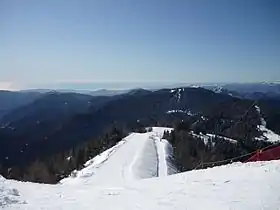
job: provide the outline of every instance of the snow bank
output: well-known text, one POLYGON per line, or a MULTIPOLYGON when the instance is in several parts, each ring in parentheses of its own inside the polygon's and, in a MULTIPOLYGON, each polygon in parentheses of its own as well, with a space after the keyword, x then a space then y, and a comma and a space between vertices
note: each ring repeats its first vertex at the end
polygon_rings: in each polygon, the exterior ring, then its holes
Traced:
POLYGON ((147 142, 142 150, 139 154, 140 155, 136 156, 134 161, 132 171, 134 180, 135 179, 142 179, 156 177, 158 176, 158 167, 159 169, 158 162, 157 150, 154 140, 153 142, 151 138, 149 142, 148 140, 147 142))
POLYGON ((169 142, 167 140, 158 138, 156 139, 155 139, 158 155, 158 164, 159 162, 158 170, 159 168, 158 175, 160 177, 166 176, 177 173, 177 171, 176 167, 174 163, 173 154, 173 149, 169 142))
POLYGON ((20 194, 18 190, 10 187, 8 181, 0 175, 0 207, 4 208, 10 205, 15 204, 23 204, 26 202, 20 198, 20 194))
POLYGON ((162 128, 154 127, 153 130, 154 134, 152 137, 156 145, 158 158, 158 176, 161 177, 177 173, 177 171, 176 167, 174 163, 173 156, 173 149, 171 145, 167 140, 163 139, 163 135, 164 131, 166 131, 170 132, 174 129, 166 128, 162 128))

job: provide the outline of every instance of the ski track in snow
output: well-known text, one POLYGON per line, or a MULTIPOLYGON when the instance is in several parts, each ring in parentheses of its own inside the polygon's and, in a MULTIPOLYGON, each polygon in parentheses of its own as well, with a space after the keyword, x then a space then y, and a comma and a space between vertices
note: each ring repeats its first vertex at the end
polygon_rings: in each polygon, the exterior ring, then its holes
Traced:
POLYGON ((167 176, 168 174, 167 164, 166 162, 165 145, 166 145, 164 141, 165 141, 164 139, 156 138, 155 141, 157 146, 158 156, 158 165, 159 163, 158 170, 158 176, 160 177, 167 176))
POLYGON ((111 185, 117 183, 121 185, 125 184, 128 182, 139 179, 157 177, 162 167, 167 168, 164 161, 165 156, 161 157, 161 162, 159 162, 158 151, 156 142, 152 139, 155 135, 160 139, 167 128, 160 128, 154 127, 153 132, 141 133, 143 134, 133 133, 121 141, 115 146, 105 151, 99 155, 85 163, 85 168, 80 171, 74 171, 71 176, 60 181, 61 184, 80 184, 82 183, 98 185, 111 185))
POLYGON ((199 209, 220 210, 280 210, 280 177, 280 160, 267 162, 235 163, 228 165, 176 174, 169 176, 170 164, 167 157, 171 155, 168 142, 162 138, 163 132, 166 128, 153 128, 152 132, 140 134, 136 133, 131 134, 116 145, 87 162, 84 169, 77 171, 75 176, 62 180, 61 184, 53 185, 30 183, 4 179, 0 175, 0 209, 15 210, 37 210, 41 209, 68 210, 80 209, 115 210, 131 210, 135 209, 150 210, 195 210, 199 209))
POLYGON ((169 131, 169 132, 173 129, 166 129, 162 130, 161 128, 153 128, 154 134, 152 137, 156 145, 158 158, 158 175, 159 177, 163 177, 168 175, 176 173, 176 171, 175 166, 168 160, 171 158, 172 154, 171 146, 167 140, 163 139, 162 140, 164 130, 169 131))

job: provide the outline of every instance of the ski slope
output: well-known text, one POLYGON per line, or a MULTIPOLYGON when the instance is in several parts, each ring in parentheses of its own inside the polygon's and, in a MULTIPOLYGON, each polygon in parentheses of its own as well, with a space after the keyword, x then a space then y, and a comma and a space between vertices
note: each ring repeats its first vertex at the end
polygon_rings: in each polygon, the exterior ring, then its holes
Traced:
POLYGON ((166 142, 163 147, 157 142, 161 140, 164 130, 171 130, 168 128, 164 128, 154 127, 152 132, 142 133, 133 133, 125 138, 115 146, 107 150, 86 163, 85 168, 78 172, 75 171, 72 176, 69 177, 60 181, 61 184, 79 184, 83 183, 88 184, 95 185, 123 185, 133 180, 156 177, 163 174, 167 175, 173 171, 174 166, 167 164, 169 156, 166 155, 165 148, 166 142), (168 170, 170 166, 172 169, 168 170))
POLYGON ((38 184, 7 180, 0 176, 0 209, 12 210, 17 209, 21 210, 26 209, 30 210, 47 209, 72 210, 76 209, 119 210, 132 210, 137 209, 150 210, 194 210, 198 209, 217 210, 227 210, 231 209, 246 210, 269 210, 280 210, 280 161, 258 162, 243 164, 239 163, 207 169, 169 175, 175 172, 169 161, 170 153, 168 142, 162 139, 163 131, 167 128, 153 128, 152 132, 140 134, 134 132, 113 147, 87 162, 83 170, 75 172, 75 176, 68 177, 56 185, 38 184))
POLYGON ((173 149, 169 142, 165 139, 161 138, 163 137, 163 132, 166 131, 170 132, 173 129, 171 129, 155 127, 153 129, 153 133, 151 136, 154 141, 156 145, 158 158, 158 176, 161 177, 173 174, 177 172, 175 165, 173 163, 173 149))

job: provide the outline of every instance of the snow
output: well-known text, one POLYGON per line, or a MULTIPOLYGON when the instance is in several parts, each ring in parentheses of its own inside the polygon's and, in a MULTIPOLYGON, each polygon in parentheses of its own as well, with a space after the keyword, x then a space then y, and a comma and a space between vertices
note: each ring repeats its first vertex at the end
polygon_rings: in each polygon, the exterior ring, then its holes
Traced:
POLYGON ((194 88, 202 88, 204 86, 196 85, 192 85, 189 87, 194 88))
POLYGON ((259 140, 268 141, 274 143, 279 143, 280 141, 280 135, 279 135, 275 133, 271 130, 262 125, 258 125, 258 127, 257 127, 259 131, 262 131, 262 135, 259 137, 254 138, 257 140, 259 140))
POLYGON ((232 209, 245 210, 251 210, 261 209, 266 210, 279 209, 280 203, 280 193, 279 195, 280 183, 279 177, 280 169, 280 160, 267 162, 238 163, 201 170, 192 171, 164 177, 149 179, 144 179, 133 182, 129 185, 119 186, 112 185, 107 187, 103 186, 83 185, 78 186, 64 185, 49 185, 29 183, 23 183, 15 181, 1 179, 0 184, 1 188, 0 199, 0 203, 2 207, 9 210, 14 209, 27 209, 31 210, 44 209, 64 209, 68 210, 77 209, 97 209, 113 210, 124 209, 131 210, 135 209, 180 210, 195 210, 199 209, 218 210, 228 210, 232 209))
POLYGON ((13 188, 10 188, 7 184, 7 186, 3 184, 6 180, 0 175, 0 208, 3 207, 3 208, 8 206, 12 204, 21 203, 19 204, 24 204, 24 200, 23 202, 19 197, 20 195, 18 190, 13 188))
POLYGON ((237 142, 237 140, 233 139, 223 136, 212 134, 205 134, 211 138, 214 138, 223 139, 232 143, 236 144, 237 142))
POLYGON ((211 141, 213 146, 215 146, 215 142, 212 141, 212 139, 219 138, 217 139, 222 139, 230 142, 234 144, 238 143, 236 142, 238 141, 227 137, 214 134, 209 134, 211 133, 204 134, 200 132, 201 133, 197 134, 192 131, 189 133, 195 137, 203 139, 205 145, 207 145, 209 141, 211 141))
POLYGON ((141 133, 132 133, 117 144, 99 155, 88 161, 84 164, 85 168, 79 171, 74 171, 71 176, 60 181, 61 184, 78 184, 85 183, 95 185, 111 185, 117 183, 121 185, 130 181, 139 179, 155 177, 158 176, 158 158, 156 145, 154 140, 154 136, 162 136, 165 130, 170 131, 170 128, 152 127, 153 132, 141 133))
POLYGON ((177 100, 177 102, 179 102, 181 98, 181 94, 184 90, 184 88, 179 88, 175 89, 171 89, 170 92, 171 93, 175 93, 177 100))
MULTIPOLYGON (((266 121, 261 117, 260 120, 261 120, 261 124, 257 126, 257 129, 262 132, 262 135, 258 137, 254 138, 257 140, 264 141, 268 141, 272 143, 279 143, 280 141, 280 135, 279 135, 275 133, 271 130, 266 127, 266 121)), ((261 113, 260 107, 256 105, 255 108, 256 110, 259 114, 261 116, 261 113)))
POLYGON ((179 88, 177 92, 177 102, 179 102, 181 98, 181 95, 184 90, 184 88, 179 88))
POLYGON ((152 137, 152 138, 155 142, 157 150, 158 160, 158 176, 161 177, 173 174, 177 172, 176 166, 174 165, 173 156, 173 149, 170 143, 165 139, 163 139, 163 132, 166 131, 170 132, 174 129, 170 129, 164 128, 164 130, 158 127, 155 127, 153 128, 154 134, 152 137))
POLYGON ((204 121, 207 119, 203 116, 201 116, 201 119, 204 121))
POLYGON ((165 130, 172 131, 170 128, 153 127, 153 131, 141 134, 133 133, 125 138, 115 146, 105 151, 85 164, 85 168, 80 171, 76 171, 76 177, 68 177, 58 184, 54 185, 40 184, 7 180, 0 176, 0 208, 8 210, 27 210, 49 209, 70 210, 74 209, 119 210, 149 209, 164 210, 194 210, 198 209, 219 210, 228 210, 236 209, 240 210, 261 209, 266 210, 279 209, 280 203, 280 176, 280 160, 265 162, 235 163, 217 167, 169 175, 168 156, 172 155, 168 142, 162 138, 165 130))
MULTIPOLYGON (((133 136, 137 134, 132 134, 127 137, 111 148, 105 151, 99 155, 88 161, 84 164, 85 168, 79 171, 76 171, 72 172, 71 176, 60 181, 61 184, 78 184, 91 182, 93 185, 93 182, 99 184, 106 183, 106 182, 110 183, 110 181, 114 181, 118 182, 118 181, 122 180, 122 175, 117 168, 117 165, 114 166, 114 160, 117 158, 113 159, 109 159, 113 161, 110 161, 108 165, 107 162, 109 158, 109 157, 113 155, 117 150, 119 148, 129 139, 133 139, 133 136), (114 173, 115 177, 114 176, 115 180, 110 180, 110 173, 114 173), (111 167, 111 172, 108 174, 105 173, 109 171, 106 171, 108 167, 111 167), (117 171, 112 171, 115 170, 117 171)), ((122 157, 120 153, 119 158, 123 158, 122 162, 125 162, 125 155, 124 153, 122 157)), ((118 161, 120 160, 115 160, 118 161)))
MULTIPOLYGON (((261 122, 261 125, 265 127, 266 127, 266 122, 263 117, 260 118, 261 122)), ((259 106, 255 105, 255 108, 259 115, 261 116, 261 111, 259 106)))
POLYGON ((193 116, 195 114, 191 113, 191 111, 182 110, 178 109, 179 110, 170 110, 166 112, 167 114, 176 113, 184 113, 190 116, 193 116))
POLYGON ((222 93, 223 89, 223 87, 221 86, 217 86, 214 90, 215 93, 222 93))
MULTIPOLYGON (((212 139, 208 136, 201 133, 199 134, 197 134, 192 131, 191 130, 190 134, 195 137, 197 138, 201 138, 204 142, 205 145, 207 145, 209 140, 210 140, 212 139)), ((213 147, 214 145, 214 143, 212 142, 213 147)))

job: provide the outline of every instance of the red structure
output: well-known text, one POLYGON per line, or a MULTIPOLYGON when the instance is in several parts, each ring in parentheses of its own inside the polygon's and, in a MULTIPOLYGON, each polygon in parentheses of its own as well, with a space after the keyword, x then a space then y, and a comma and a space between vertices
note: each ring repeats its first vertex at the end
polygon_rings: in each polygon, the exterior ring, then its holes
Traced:
POLYGON ((277 146, 277 147, 269 149, 264 151, 260 150, 253 156, 246 161, 246 162, 263 161, 275 160, 280 159, 280 146, 277 146))

